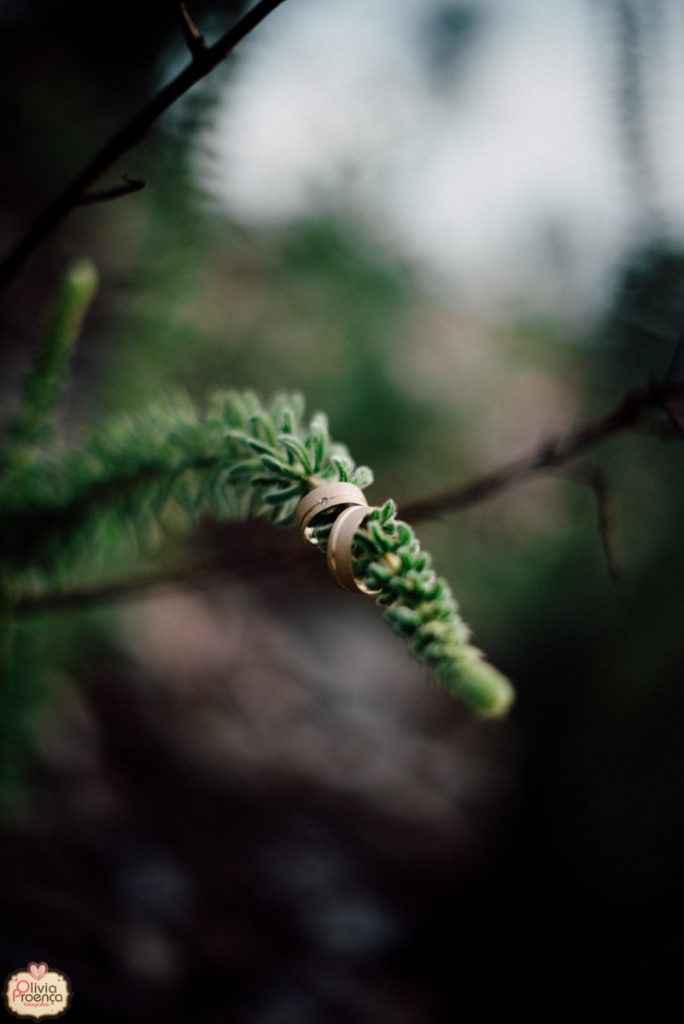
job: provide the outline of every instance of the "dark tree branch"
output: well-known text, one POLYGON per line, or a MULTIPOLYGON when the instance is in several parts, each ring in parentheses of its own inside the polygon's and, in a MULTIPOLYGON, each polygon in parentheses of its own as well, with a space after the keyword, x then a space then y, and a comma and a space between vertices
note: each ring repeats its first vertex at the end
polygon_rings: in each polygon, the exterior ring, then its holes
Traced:
POLYGON ((617 548, 615 539, 616 527, 616 521, 613 495, 610 489, 604 472, 601 467, 592 464, 564 470, 565 475, 576 482, 585 485, 591 489, 595 498, 597 521, 597 526, 610 576, 614 583, 618 583, 622 575, 622 571, 617 554, 617 548))
POLYGON ((78 206, 86 206, 111 201, 142 190, 146 185, 145 181, 138 179, 132 179, 124 176, 122 184, 105 189, 89 191, 78 202, 78 206))
POLYGON ((227 579, 261 580, 293 573, 305 575, 321 565, 320 555, 308 544, 303 550, 299 536, 293 531, 276 530, 263 519, 222 523, 204 523, 193 538, 193 554, 170 565, 150 569, 145 574, 41 594, 26 595, 13 604, 12 613, 17 617, 78 611, 105 604, 139 598, 173 587, 188 586, 199 589, 227 579))
POLYGON ((33 252, 66 218, 73 209, 79 206, 89 190, 116 161, 140 142, 150 127, 167 109, 226 58, 242 40, 286 0, 261 0, 214 44, 193 54, 193 60, 171 81, 154 96, 119 130, 115 133, 51 203, 41 213, 28 231, 17 243, 0 265, 0 289, 5 288, 20 271, 33 252))
POLYGON ((622 577, 622 568, 617 554, 616 533, 616 521, 614 496, 609 486, 604 473, 596 467, 591 483, 595 494, 598 520, 597 524, 610 574, 614 582, 618 583, 622 577))
POLYGON ((411 523, 433 518, 488 500, 537 472, 554 470, 565 465, 611 437, 635 428, 646 409, 662 408, 665 403, 684 396, 684 382, 652 383, 627 393, 612 411, 565 435, 551 439, 527 454, 467 484, 430 497, 416 500, 401 507, 402 517, 411 523))
MULTIPOLYGON (((76 587, 66 590, 24 597, 14 606, 13 613, 18 617, 23 617, 48 613, 71 612, 124 600, 130 600, 139 596, 192 582, 199 586, 203 577, 212 573, 212 567, 203 561, 122 580, 115 580, 92 586, 76 587)), ((217 572, 214 565, 213 574, 217 572)))

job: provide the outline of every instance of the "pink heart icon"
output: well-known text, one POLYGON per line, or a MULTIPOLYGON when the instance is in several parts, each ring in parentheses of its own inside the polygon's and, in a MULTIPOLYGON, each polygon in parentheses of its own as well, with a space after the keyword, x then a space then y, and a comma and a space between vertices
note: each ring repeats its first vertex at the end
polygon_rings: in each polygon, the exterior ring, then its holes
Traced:
POLYGON ((28 969, 34 979, 41 979, 46 973, 48 969, 47 964, 43 962, 39 963, 32 962, 28 964, 28 969))

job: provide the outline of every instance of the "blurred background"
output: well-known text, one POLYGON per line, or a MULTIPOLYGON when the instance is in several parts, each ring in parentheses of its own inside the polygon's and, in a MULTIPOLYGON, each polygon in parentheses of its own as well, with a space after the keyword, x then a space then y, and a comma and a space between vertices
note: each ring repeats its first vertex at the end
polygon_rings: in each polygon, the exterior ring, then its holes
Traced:
MULTIPOLYGON (((17 630, 18 669, 0 691, 0 974, 43 959, 72 979, 74 1019, 186 1018, 258 1024, 453 1021, 475 987, 482 1005, 545 977, 560 991, 624 972, 672 971, 684 951, 681 910, 684 776, 681 750, 684 565, 682 447, 645 432, 611 440, 581 464, 604 473, 611 501, 616 581, 603 550, 592 491, 567 474, 542 475, 472 509, 420 526, 419 535, 452 585, 478 644, 517 684, 518 704, 504 723, 477 722, 432 683, 371 607, 332 588, 321 564, 303 572, 265 571, 258 539, 225 531, 226 550, 253 546, 254 570, 205 585, 169 588, 114 606, 26 620, 17 630)), ((11 416, 58 280, 71 259, 88 255, 98 264, 102 284, 79 346, 62 429, 71 443, 110 414, 138 411, 183 387, 199 400, 219 386, 302 390, 310 410, 326 410, 335 436, 377 474, 371 497, 407 502, 464 482, 613 406, 625 391, 669 372, 684 325, 684 12, 677 0, 469 0, 288 0, 227 62, 173 107, 102 185, 124 173, 148 183, 138 194, 76 211, 32 259, 0 304, 3 416, 11 416)), ((0 3, 0 103, 5 139, 0 167, 0 235, 5 250, 111 132, 188 60, 174 2, 81 4, 0 3)), ((244 8, 244 4, 193 2, 191 11, 211 42, 244 8)))

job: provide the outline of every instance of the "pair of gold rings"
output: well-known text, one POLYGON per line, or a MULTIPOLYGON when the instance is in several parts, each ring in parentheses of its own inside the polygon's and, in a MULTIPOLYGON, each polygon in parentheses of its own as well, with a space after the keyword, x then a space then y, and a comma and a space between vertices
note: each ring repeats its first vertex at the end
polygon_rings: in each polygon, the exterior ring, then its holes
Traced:
POLYGON ((339 586, 347 590, 374 597, 379 591, 370 589, 354 575, 352 552, 353 540, 356 532, 374 509, 368 503, 362 490, 353 484, 341 482, 329 482, 318 486, 304 496, 296 508, 296 520, 303 538, 310 543, 315 543, 313 532, 313 522, 321 514, 335 508, 340 510, 335 519, 327 543, 327 565, 339 586))

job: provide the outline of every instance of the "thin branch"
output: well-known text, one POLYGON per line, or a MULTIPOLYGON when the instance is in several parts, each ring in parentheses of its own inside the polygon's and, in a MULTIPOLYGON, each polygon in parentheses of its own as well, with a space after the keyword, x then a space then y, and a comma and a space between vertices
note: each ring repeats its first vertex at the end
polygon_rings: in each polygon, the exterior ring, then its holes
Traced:
POLYGON ((439 494, 407 503, 401 507, 402 517, 410 522, 418 522, 471 506, 492 498, 535 473, 557 469, 617 434, 633 430, 646 409, 660 408, 666 401, 684 397, 684 382, 652 383, 627 393, 612 411, 567 434, 549 440, 526 455, 510 462, 464 485, 439 494))
POLYGON ((130 577, 110 580, 100 583, 23 596, 11 606, 13 617, 22 618, 36 615, 87 610, 97 606, 140 598, 174 587, 190 585, 197 589, 228 578, 260 579, 295 573, 307 574, 320 565, 320 558, 309 544, 303 550, 299 537, 293 532, 275 530, 262 519, 222 523, 204 523, 193 539, 194 553, 192 557, 130 577))
POLYGON ((145 596, 151 591, 159 591, 193 581, 197 585, 203 576, 211 571, 211 567, 204 562, 172 568, 126 579, 109 581, 96 585, 70 588, 65 590, 26 596, 20 599, 14 607, 13 612, 18 617, 77 611, 101 605, 145 596))
POLYGON ((261 0, 214 44, 193 55, 193 60, 173 79, 157 93, 119 130, 114 134, 38 217, 26 234, 18 241, 0 266, 0 289, 7 287, 39 245, 64 221, 74 208, 78 207, 89 190, 116 161, 140 142, 154 122, 174 103, 207 75, 231 53, 239 43, 286 0, 261 0))
POLYGON ((622 568, 617 554, 616 533, 616 522, 614 497, 609 487, 604 473, 600 469, 595 468, 592 484, 596 498, 599 534, 601 538, 609 572, 614 582, 618 583, 622 576, 622 568))
POLYGON ((86 206, 114 200, 140 191, 145 188, 146 182, 139 179, 132 179, 125 176, 122 184, 105 189, 89 191, 78 202, 78 206, 86 206))
POLYGON ((181 28, 188 48, 193 58, 197 57, 205 52, 207 48, 205 39, 188 10, 185 3, 180 2, 178 5, 181 28))
POLYGON ((610 576, 614 583, 618 583, 622 576, 622 570, 617 554, 617 547, 615 538, 616 530, 616 520, 613 495, 610 489, 604 472, 601 467, 594 465, 585 465, 579 467, 563 470, 564 474, 571 479, 590 488, 594 494, 597 518, 597 526, 610 576))

